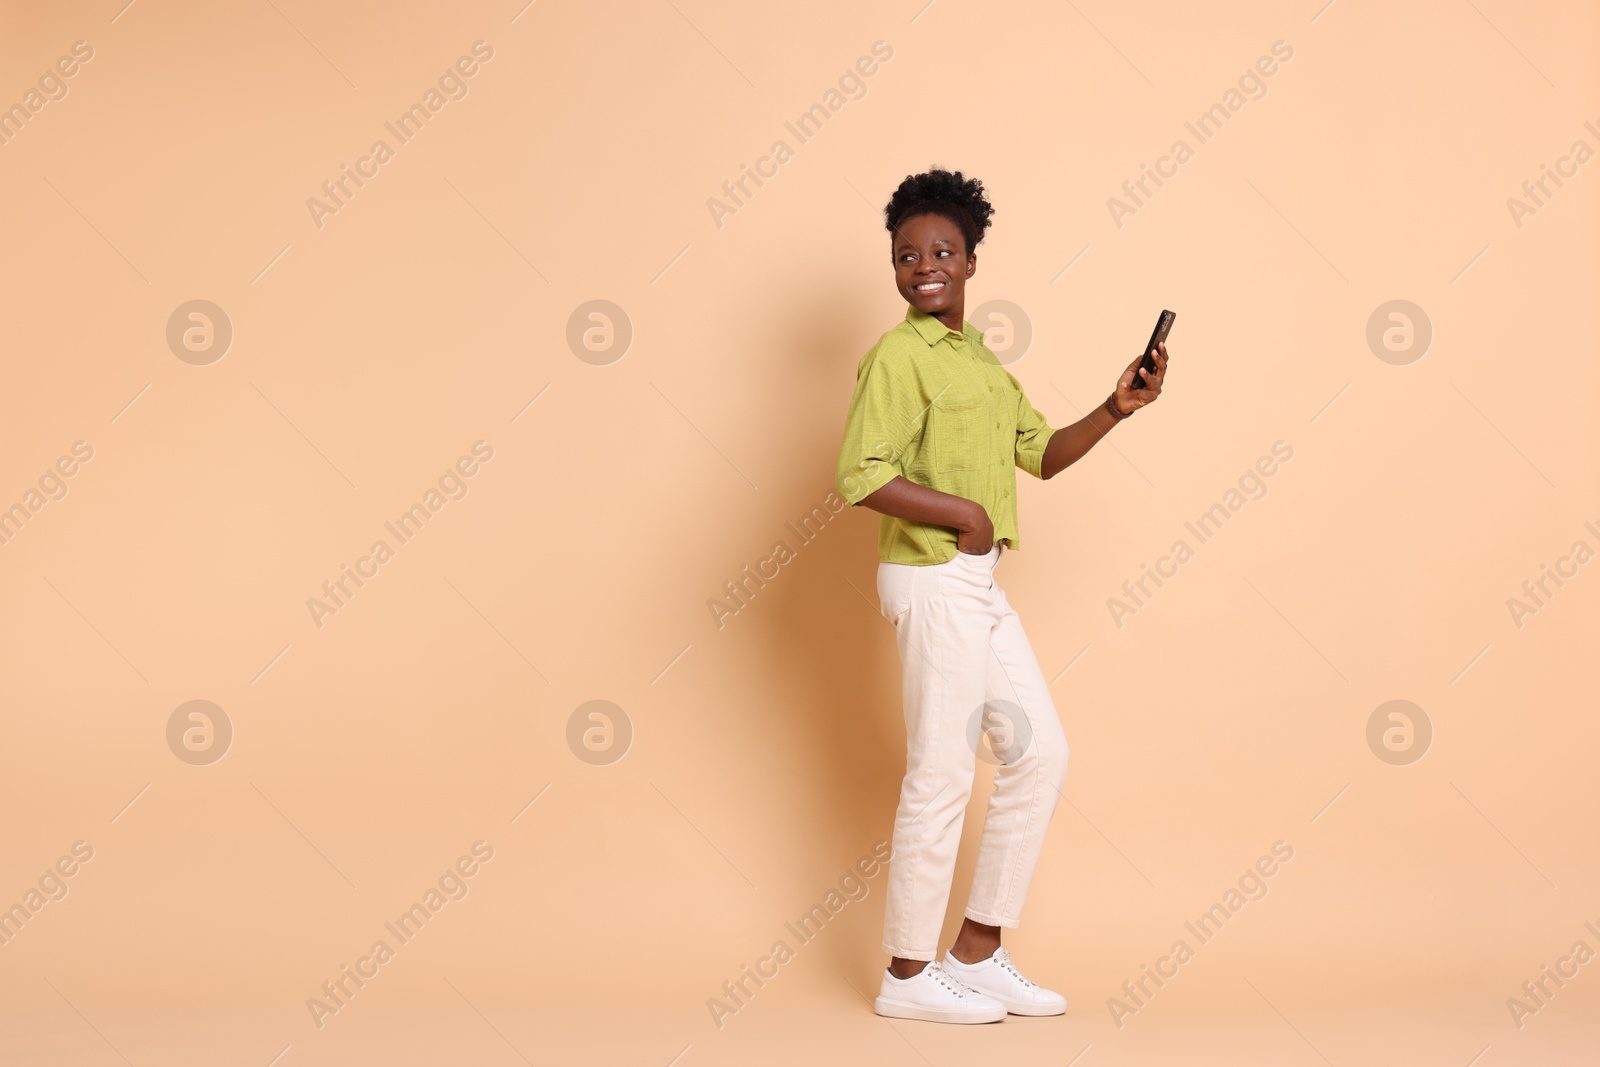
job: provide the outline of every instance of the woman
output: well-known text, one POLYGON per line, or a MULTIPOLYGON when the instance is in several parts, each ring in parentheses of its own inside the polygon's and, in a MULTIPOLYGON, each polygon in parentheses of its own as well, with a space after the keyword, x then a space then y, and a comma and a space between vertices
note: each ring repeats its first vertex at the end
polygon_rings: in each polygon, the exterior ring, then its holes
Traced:
POLYGON ((905 320, 883 335, 861 360, 836 473, 842 497, 880 512, 878 587, 882 612, 895 626, 902 665, 908 764, 895 821, 883 945, 891 957, 875 1007, 880 1015, 955 1023, 995 1022, 1012 1014, 1055 1015, 1066 1012, 1066 999, 1026 978, 1000 943, 1002 928, 1015 928, 1064 777, 1069 750, 1049 691, 1016 613, 993 577, 1002 548, 1019 548, 1015 500, 1015 468, 1047 480, 1079 459, 1111 428, 1159 396, 1168 362, 1165 343, 1152 351, 1156 369, 1146 382, 1135 373, 1143 354, 1125 369, 1105 403, 1071 426, 1054 431, 964 317, 964 285, 976 272, 976 249, 994 212, 979 181, 937 168, 902 181, 885 209, 897 289, 908 304, 905 320), (963 926, 942 965, 935 957, 972 783, 979 727, 993 728, 999 718, 1007 730, 993 745, 1003 761, 996 772, 963 926))

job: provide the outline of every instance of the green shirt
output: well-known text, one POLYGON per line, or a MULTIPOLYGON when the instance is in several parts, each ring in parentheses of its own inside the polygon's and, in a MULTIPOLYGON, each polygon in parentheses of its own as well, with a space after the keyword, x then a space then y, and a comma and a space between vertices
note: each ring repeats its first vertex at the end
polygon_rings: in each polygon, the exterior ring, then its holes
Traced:
MULTIPOLYGON (((1018 380, 1003 368, 976 328, 966 321, 958 332, 908 304, 906 319, 881 337, 860 361, 836 473, 838 491, 853 506, 898 475, 914 483, 978 502, 988 513, 998 541, 1015 550, 1019 545, 1016 510, 1016 467, 1041 478, 1042 457, 1053 430, 1028 401, 1018 380)), ((958 536, 956 529, 884 516, 879 527, 879 559, 888 562, 925 566, 946 562, 956 555, 958 536)))

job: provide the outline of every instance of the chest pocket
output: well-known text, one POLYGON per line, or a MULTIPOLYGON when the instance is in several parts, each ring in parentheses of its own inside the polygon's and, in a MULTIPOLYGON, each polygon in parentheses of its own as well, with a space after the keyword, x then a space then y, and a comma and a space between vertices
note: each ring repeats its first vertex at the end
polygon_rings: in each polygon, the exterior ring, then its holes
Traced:
POLYGON ((959 376, 934 400, 929 410, 929 436, 931 440, 935 472, 949 472, 976 469, 985 465, 995 431, 995 405, 987 383, 977 374, 959 376))

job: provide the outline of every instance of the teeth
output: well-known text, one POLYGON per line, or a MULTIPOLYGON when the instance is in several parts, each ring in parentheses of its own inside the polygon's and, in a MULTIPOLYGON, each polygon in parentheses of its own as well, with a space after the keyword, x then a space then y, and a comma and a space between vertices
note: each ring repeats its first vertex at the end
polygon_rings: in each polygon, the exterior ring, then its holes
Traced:
POLYGON ((921 284, 915 287, 919 291, 930 291, 941 287, 945 284, 942 282, 931 282, 921 284))

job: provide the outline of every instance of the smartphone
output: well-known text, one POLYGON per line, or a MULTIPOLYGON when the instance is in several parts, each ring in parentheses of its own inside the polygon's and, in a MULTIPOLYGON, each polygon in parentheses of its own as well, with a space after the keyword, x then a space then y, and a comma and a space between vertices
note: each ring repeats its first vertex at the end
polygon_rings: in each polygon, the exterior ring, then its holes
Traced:
POLYGON ((1175 312, 1163 309, 1160 314, 1150 339, 1143 351, 1144 358, 1136 372, 1132 388, 1136 389, 1147 387, 1156 370, 1156 364, 1153 357, 1153 353, 1157 345, 1165 341, 1175 320, 1175 312))

